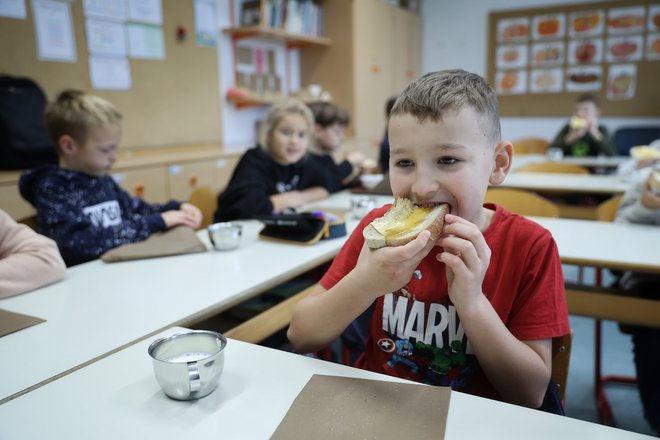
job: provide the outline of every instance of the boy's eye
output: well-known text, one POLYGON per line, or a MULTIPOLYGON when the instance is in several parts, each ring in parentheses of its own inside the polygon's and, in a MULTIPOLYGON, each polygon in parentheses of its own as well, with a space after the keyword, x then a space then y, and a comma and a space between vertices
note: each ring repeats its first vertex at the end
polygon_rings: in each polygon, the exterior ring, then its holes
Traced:
POLYGON ((396 166, 404 168, 405 167, 409 167, 413 165, 413 161, 406 159, 401 159, 403 160, 399 160, 396 162, 396 166))
POLYGON ((438 160, 438 162, 439 164, 444 165, 450 165, 454 164, 458 162, 458 159, 457 159, 453 157, 443 157, 438 160))

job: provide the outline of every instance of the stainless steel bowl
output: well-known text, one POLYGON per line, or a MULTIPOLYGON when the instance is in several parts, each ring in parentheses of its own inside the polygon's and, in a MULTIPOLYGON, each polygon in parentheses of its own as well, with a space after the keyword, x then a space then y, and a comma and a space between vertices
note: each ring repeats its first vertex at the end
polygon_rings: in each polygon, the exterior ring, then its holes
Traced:
POLYGON ((218 250, 231 250, 236 248, 239 246, 242 233, 242 229, 241 225, 228 222, 224 222, 220 223, 216 223, 208 226, 207 231, 211 242, 214 248, 218 250))

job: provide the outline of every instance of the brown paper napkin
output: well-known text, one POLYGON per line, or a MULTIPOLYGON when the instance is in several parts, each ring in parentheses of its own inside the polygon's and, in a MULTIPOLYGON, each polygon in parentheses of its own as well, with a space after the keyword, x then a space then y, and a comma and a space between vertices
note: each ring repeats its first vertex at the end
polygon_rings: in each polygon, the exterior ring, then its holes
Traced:
POLYGON ((32 316, 0 309, 0 337, 4 336, 23 329, 40 323, 46 320, 32 316))
POLYGON ((128 244, 120 246, 109 251, 101 256, 101 260, 108 263, 122 261, 194 253, 204 252, 208 249, 199 239, 196 235, 194 230, 185 226, 178 226, 167 231, 155 233, 142 242, 128 244))
POLYGON ((320 375, 314 375, 296 398, 286 415, 274 433, 271 439, 307 438, 316 440, 325 439, 351 439, 355 438, 400 439, 412 438, 417 439, 443 439, 444 435, 450 399, 450 388, 407 383, 401 383, 320 375))

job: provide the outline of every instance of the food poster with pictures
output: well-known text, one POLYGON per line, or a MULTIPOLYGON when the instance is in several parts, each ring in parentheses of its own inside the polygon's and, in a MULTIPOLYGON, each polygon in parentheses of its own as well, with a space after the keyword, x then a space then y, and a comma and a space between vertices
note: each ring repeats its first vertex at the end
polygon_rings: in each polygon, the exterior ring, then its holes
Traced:
POLYGON ((608 72, 607 97, 610 100, 616 100, 631 99, 635 94, 637 78, 637 69, 635 64, 622 64, 620 65, 611 65, 608 72))
POLYGON ((530 93, 556 93, 561 91, 563 86, 563 70, 560 68, 555 68, 551 69, 532 69, 530 73, 530 93))
POLYGON ((593 93, 599 98, 605 111, 624 116, 660 116, 660 89, 656 85, 660 72, 660 0, 615 0, 582 4, 578 3, 555 6, 525 8, 492 12, 489 18, 489 32, 488 77, 501 99, 501 108, 505 116, 520 116, 534 114, 553 116, 566 113, 559 110, 564 102, 572 102, 580 93, 593 93), (545 93, 543 105, 534 96, 545 93))

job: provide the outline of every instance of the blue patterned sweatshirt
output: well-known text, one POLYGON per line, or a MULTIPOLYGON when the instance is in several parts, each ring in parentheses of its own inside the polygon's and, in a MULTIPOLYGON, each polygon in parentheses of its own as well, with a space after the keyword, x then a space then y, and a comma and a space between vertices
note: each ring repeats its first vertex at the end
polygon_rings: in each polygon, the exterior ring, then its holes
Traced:
POLYGON ((152 233, 165 230, 166 226, 160 214, 165 211, 180 209, 180 201, 170 201, 165 204, 148 204, 141 199, 130 195, 120 187, 110 176, 94 177, 81 172, 64 169, 53 165, 48 165, 27 170, 20 177, 19 188, 21 195, 36 208, 38 231, 56 241, 61 254, 67 265, 71 266, 95 259, 107 251, 124 244, 143 241, 152 233))

